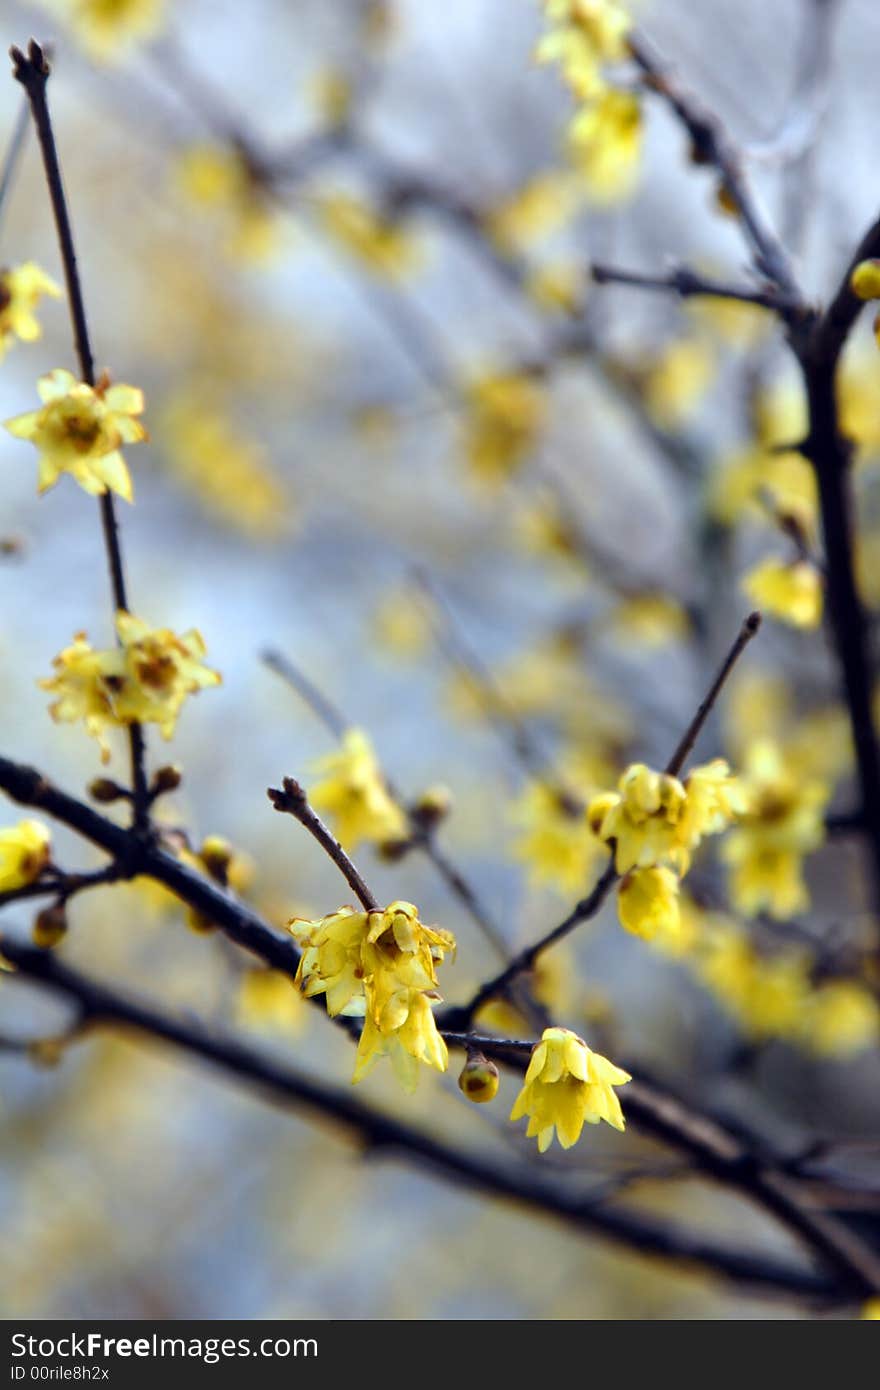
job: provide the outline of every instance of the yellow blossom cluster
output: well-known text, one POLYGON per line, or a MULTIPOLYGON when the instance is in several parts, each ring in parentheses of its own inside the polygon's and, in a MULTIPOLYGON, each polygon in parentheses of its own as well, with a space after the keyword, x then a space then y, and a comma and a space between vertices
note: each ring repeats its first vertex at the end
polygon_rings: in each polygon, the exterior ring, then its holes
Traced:
POLYGON ((41 326, 35 312, 41 296, 60 298, 62 293, 59 286, 33 262, 26 262, 16 267, 0 270, 0 360, 17 339, 23 342, 35 341, 41 337, 41 326))
POLYGON ((624 876, 617 895, 621 922, 627 930, 648 938, 659 931, 674 932, 679 923, 678 880, 688 872, 693 854, 704 837, 724 832, 746 809, 746 796, 740 780, 732 775, 728 763, 720 758, 693 769, 683 781, 668 773, 655 771, 643 764, 632 764, 620 777, 617 792, 602 793, 593 799, 588 809, 588 821, 596 837, 613 848, 616 871, 624 876))
POLYGON ((630 1075, 590 1049, 583 1039, 565 1028, 551 1027, 544 1030, 541 1040, 533 1049, 523 1086, 514 1104, 510 1117, 512 1121, 528 1116, 527 1137, 536 1138, 541 1154, 548 1149, 555 1134, 562 1148, 571 1148, 579 1139, 584 1123, 596 1124, 603 1120, 622 1132, 625 1123, 619 1100, 613 1088, 632 1080, 630 1075))
POLYGON ((108 728, 148 722, 156 723, 165 739, 172 735, 181 706, 188 695, 220 683, 220 675, 203 664, 205 646, 201 635, 193 629, 180 636, 168 629, 155 629, 130 613, 119 611, 115 622, 120 645, 110 650, 94 650, 81 632, 54 660, 55 674, 39 683, 55 697, 49 708, 53 719, 59 722, 84 721, 88 733, 100 742, 103 762, 110 756, 105 737, 108 728))
POLYGON ((382 910, 360 911, 347 906, 317 921, 292 920, 288 927, 303 952, 296 979, 306 997, 325 996, 328 1014, 364 1017, 352 1081, 362 1080, 380 1056, 389 1055, 397 1080, 409 1092, 417 1085, 420 1063, 444 1072, 449 1064, 446 1046, 437 1029, 431 1007, 442 998, 437 991, 437 967, 456 946, 452 933, 422 924, 416 906, 399 900, 382 910))
POLYGON ((541 384, 527 374, 485 374, 474 379, 467 385, 464 395, 464 454, 471 474, 475 481, 489 488, 496 488, 517 474, 536 448, 546 419, 546 399, 541 384))
POLYGON ((800 557, 787 562, 773 557, 764 560, 747 572, 743 577, 741 586, 744 593, 763 613, 797 628, 814 630, 821 623, 824 587, 822 577, 816 565, 809 560, 800 557))
POLYGON ((417 263, 418 256, 416 248, 409 234, 404 227, 386 218, 356 197, 344 193, 322 194, 315 200, 315 208, 322 226, 330 238, 368 270, 383 277, 396 279, 409 273, 417 263))
POLYGON ((145 428, 137 418, 144 409, 143 393, 138 389, 121 383, 113 385, 105 375, 94 387, 78 381, 70 371, 58 368, 38 380, 38 392, 43 403, 40 409, 7 420, 4 427, 16 437, 32 442, 38 450, 38 489, 41 493, 55 485, 63 472, 70 473, 84 490, 94 496, 112 491, 132 502, 132 486, 128 469, 120 449, 122 445, 143 441, 148 437, 145 428))
POLYGON ((189 147, 179 159, 176 172, 178 186, 189 200, 217 214, 221 223, 224 249, 231 258, 249 263, 262 264, 273 258, 280 245, 280 219, 267 191, 265 180, 240 149, 211 144, 199 144, 189 147))
POLYGON ((528 866, 529 882, 535 886, 549 884, 564 894, 579 893, 584 891, 603 852, 587 821, 586 806, 591 797, 604 783, 607 763, 596 757, 590 778, 579 781, 577 794, 550 781, 530 781, 511 807, 511 818, 519 833, 514 843, 514 856, 528 866))
POLYGON ((606 69, 629 58, 628 36, 631 26, 629 15, 618 0, 544 0, 548 29, 538 44, 537 61, 558 63, 579 107, 568 131, 572 158, 594 199, 611 200, 629 193, 635 178, 642 146, 642 114, 639 98, 634 92, 612 85, 606 69))
POLYGON ((340 748, 316 762, 315 771, 323 775, 310 789, 309 799, 316 811, 329 815, 336 837, 347 850, 354 850, 362 842, 379 844, 401 838, 407 831, 407 816, 391 795, 368 735, 358 728, 350 728, 344 733, 340 748))
POLYGON ((50 853, 50 833, 42 823, 32 819, 24 819, 15 826, 0 830, 0 893, 14 891, 35 882, 48 866, 50 853))
POLYGON ((67 23, 76 39, 93 59, 100 62, 116 62, 127 53, 133 45, 155 38, 161 30, 165 19, 166 0, 40 0, 67 23))

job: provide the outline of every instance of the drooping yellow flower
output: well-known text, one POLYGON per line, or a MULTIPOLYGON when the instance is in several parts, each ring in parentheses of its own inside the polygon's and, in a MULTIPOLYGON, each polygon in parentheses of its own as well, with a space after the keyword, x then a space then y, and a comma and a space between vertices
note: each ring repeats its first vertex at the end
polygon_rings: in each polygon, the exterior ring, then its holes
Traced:
POLYGON ((164 408, 160 423, 161 441, 173 474, 198 500, 205 510, 224 524, 251 537, 273 539, 290 530, 292 502, 272 470, 265 452, 257 443, 243 435, 226 416, 196 395, 184 393, 171 400, 164 408))
POLYGON ((50 833, 42 823, 32 819, 24 819, 15 826, 0 830, 0 892, 4 893, 22 888, 37 880, 48 865, 50 850, 50 833))
POLYGON ((750 916, 765 910, 778 919, 786 919, 810 905, 802 870, 804 856, 818 848, 824 838, 824 811, 832 789, 818 778, 805 778, 788 765, 779 746, 768 740, 759 740, 747 751, 742 779, 747 799, 747 810, 736 827, 725 838, 721 855, 731 867, 730 888, 732 902, 739 911, 750 916))
POLYGON ((602 858, 602 848, 587 823, 585 805, 592 788, 587 788, 583 801, 547 782, 531 781, 511 808, 512 819, 521 829, 514 845, 514 856, 527 865, 529 881, 534 885, 549 884, 564 894, 585 892, 597 861, 602 858))
POLYGON ((389 1055, 399 1082, 409 1091, 415 1086, 420 1062, 445 1071, 448 1060, 446 1046, 436 1027, 431 1007, 441 999, 437 991, 437 967, 456 945, 451 933, 421 923, 416 907, 400 900, 379 911, 365 912, 346 907, 317 922, 290 921, 289 928, 303 950, 296 981, 307 998, 325 994, 328 1013, 365 1017, 352 1080, 359 1081, 381 1055, 389 1055))
POLYGON ((124 57, 133 45, 155 38, 163 26, 165 15, 165 0, 41 0, 64 19, 79 42, 92 58, 100 62, 115 62, 124 57))
POLYGON ((315 810, 329 814, 336 837, 346 849, 353 850, 362 842, 378 844, 403 837, 407 830, 406 816, 391 796, 367 733, 354 727, 344 732, 340 749, 315 762, 314 770, 324 776, 310 789, 309 798, 315 810))
POLYGON ((632 1077, 602 1056, 593 1052, 581 1038, 566 1028, 552 1027, 544 1030, 541 1040, 533 1050, 523 1086, 511 1112, 512 1121, 529 1115, 527 1137, 537 1137, 539 1152, 545 1152, 552 1142, 555 1133, 561 1146, 567 1149, 577 1142, 585 1122, 595 1124, 602 1120, 619 1130, 624 1130, 625 1123, 620 1104, 613 1087, 625 1084, 632 1077))
POLYGON ((41 493, 54 486, 63 472, 69 472, 86 492, 96 496, 111 490, 131 502, 132 490, 130 477, 120 446, 147 439, 145 427, 136 417, 142 413, 144 406, 143 393, 136 388, 122 384, 112 385, 106 376, 93 387, 79 381, 66 369, 56 369, 38 380, 38 392, 44 404, 41 409, 6 420, 5 427, 13 436, 32 442, 38 450, 38 489, 41 493))
POLYGON ((679 894, 679 882, 675 873, 666 867, 652 867, 632 870, 624 876, 617 893, 618 912, 621 925, 633 934, 649 941, 660 933, 664 940, 670 940, 678 934, 680 926, 679 894))
POLYGON ((196 144, 187 149, 178 161, 177 182, 183 193, 193 202, 213 211, 219 216, 223 231, 223 247, 231 258, 262 265, 272 258, 279 248, 281 226, 278 213, 268 194, 265 180, 240 150, 230 147, 207 144, 196 144))
POLYGON ((148 722, 157 723, 163 736, 170 739, 181 707, 187 695, 220 683, 220 675, 202 664, 205 648, 201 635, 193 629, 179 637, 169 629, 154 629, 134 615, 120 611, 115 622, 121 646, 110 650, 93 650, 82 632, 54 659, 56 674, 38 683, 56 697, 50 705, 50 713, 57 722, 84 721, 89 734, 100 742, 104 762, 110 755, 103 735, 109 727, 148 722))
POLYGON ((519 471, 537 446, 546 416, 546 400, 541 385, 527 374, 488 374, 471 381, 465 392, 465 427, 464 452, 470 470, 475 480, 490 487, 497 487, 519 471))
POLYGON ((823 605, 823 580, 816 567, 807 560, 799 560, 789 563, 771 557, 747 572, 741 583, 742 590, 762 611, 794 627, 812 630, 821 623, 823 605))
POLYGON ((41 297, 47 295, 54 298, 60 298, 62 294, 60 287, 33 262, 27 262, 15 268, 0 270, 0 360, 14 343, 16 338, 24 342, 30 342, 40 338, 43 332, 35 311, 41 297))
POLYGON ((406 228, 385 218, 367 204, 348 194, 322 194, 315 201, 315 207, 323 228, 332 239, 366 269, 385 278, 398 279, 410 273, 418 261, 417 249, 406 228))
POLYGON ((583 178, 585 187, 596 202, 610 202, 627 196, 632 190, 638 174, 643 140, 643 127, 641 105, 635 93, 608 87, 598 97, 581 108, 570 125, 568 145, 573 164, 583 178))

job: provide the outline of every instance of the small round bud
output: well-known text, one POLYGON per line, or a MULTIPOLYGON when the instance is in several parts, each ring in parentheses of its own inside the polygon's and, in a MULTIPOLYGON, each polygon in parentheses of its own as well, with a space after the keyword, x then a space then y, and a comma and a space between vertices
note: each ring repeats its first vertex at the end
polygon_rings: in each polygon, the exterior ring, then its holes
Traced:
POLYGON ((34 944, 43 949, 50 949, 56 946, 66 934, 68 927, 68 922, 65 907, 60 903, 56 903, 41 911, 35 918, 32 930, 32 937, 34 944))
POLYGON ((94 800, 103 804, 109 804, 129 796, 128 791, 110 778, 99 777, 93 780, 87 787, 89 796, 94 800))
POLYGON ((854 295, 859 299, 865 301, 880 299, 880 259, 866 259, 857 264, 850 275, 850 287, 854 295))
POLYGON ((216 924, 206 915, 194 909, 190 909, 187 913, 186 918, 186 925, 192 932, 198 935, 208 935, 216 930, 216 924))
POLYGON ((408 837, 400 837, 382 841, 377 847, 377 853, 382 860, 387 863, 397 863, 409 852, 413 845, 412 839, 408 837))
POLYGON ((199 856, 208 874, 217 882, 225 886, 228 880, 229 869, 233 859, 234 852, 230 843, 221 836, 209 836, 204 840, 199 852, 199 856))
POLYGON ((452 810, 452 794, 446 786, 438 784, 426 789, 411 808, 410 815, 422 830, 434 829, 452 810))
POLYGON ((459 1088, 467 1099, 475 1103, 486 1103, 494 1099, 499 1087, 499 1074, 497 1066, 482 1053, 475 1051, 470 1051, 458 1080, 459 1088))
POLYGON ((167 765, 158 769, 154 775, 151 786, 151 793, 154 798, 178 789, 183 779, 183 769, 178 765, 167 765))

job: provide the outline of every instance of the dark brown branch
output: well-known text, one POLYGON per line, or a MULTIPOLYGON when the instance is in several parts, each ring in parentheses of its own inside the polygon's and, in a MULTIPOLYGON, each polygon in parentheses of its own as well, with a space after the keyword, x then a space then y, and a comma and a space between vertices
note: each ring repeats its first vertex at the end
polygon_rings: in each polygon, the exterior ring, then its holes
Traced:
POLYGON ((773 311, 785 319, 800 315, 802 308, 800 303, 773 287, 762 289, 733 285, 703 276, 685 267, 679 267, 664 276, 639 273, 602 264, 592 264, 591 271, 593 280, 599 284, 618 284, 654 291, 674 293, 682 298, 710 297, 751 304, 773 311))
POLYGON ((286 777, 283 781, 282 789, 268 789, 267 794, 276 811, 292 815, 313 837, 339 869, 362 905, 368 912, 380 910, 380 904, 343 848, 310 805, 303 787, 294 778, 286 777))
MULTIPOLYGON (((70 219, 47 97, 50 68, 41 46, 31 39, 26 57, 15 45, 10 50, 14 76, 25 88, 38 138, 57 232, 81 380, 89 386, 96 384, 93 356, 70 219)), ((112 492, 108 488, 98 497, 104 541, 110 574, 114 611, 129 610, 118 522, 112 492)), ((132 772, 134 825, 140 831, 146 830, 149 822, 149 806, 145 766, 145 744, 141 724, 133 723, 128 727, 132 772)))
POLYGON ((723 662, 710 688, 665 768, 666 773, 672 776, 678 775, 691 752, 725 684, 738 660, 761 626, 761 614, 756 611, 749 614, 743 623, 739 633, 723 662))
POLYGON ((261 1055, 236 1040, 210 1034, 201 1025, 182 1022, 150 1006, 91 981, 52 955, 4 941, 3 953, 22 978, 34 980, 75 1003, 89 1025, 111 1024, 167 1044, 254 1085, 267 1100, 284 1108, 302 1108, 334 1122, 375 1153, 397 1154, 420 1162, 447 1179, 563 1220, 567 1228, 595 1234, 643 1254, 699 1266, 714 1274, 771 1293, 844 1304, 861 1300, 871 1289, 850 1267, 844 1271, 829 1262, 829 1272, 818 1272, 762 1254, 731 1248, 622 1208, 608 1209, 592 1194, 580 1195, 569 1191, 557 1180, 538 1179, 532 1170, 480 1158, 372 1108, 345 1091, 316 1082, 304 1074, 261 1055))

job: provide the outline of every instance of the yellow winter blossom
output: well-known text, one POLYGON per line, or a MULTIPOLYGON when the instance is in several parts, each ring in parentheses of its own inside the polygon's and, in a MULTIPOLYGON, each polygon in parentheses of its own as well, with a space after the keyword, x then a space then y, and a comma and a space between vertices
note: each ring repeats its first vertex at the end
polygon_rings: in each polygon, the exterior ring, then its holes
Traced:
POLYGON ((46 4, 59 14, 69 25, 74 35, 93 59, 102 62, 118 61, 134 44, 152 39, 160 32, 164 21, 166 5, 165 0, 43 0, 46 4))
POLYGON ((664 429, 674 429, 689 419, 701 403, 715 375, 716 363, 711 345, 699 338, 681 338, 667 344, 656 356, 644 372, 643 385, 645 404, 653 419, 664 429))
POLYGON ((617 893, 618 911, 621 925, 633 934, 649 940, 659 934, 667 941, 679 934, 680 916, 678 896, 680 884, 675 873, 666 867, 650 867, 632 870, 624 876, 617 893))
POLYGON ((40 338, 42 333, 35 311, 41 297, 47 295, 54 298, 60 298, 62 294, 60 287, 33 262, 25 262, 17 267, 0 270, 0 360, 14 343, 16 338, 24 342, 30 342, 40 338))
POLYGON ((808 999, 801 1028, 802 1043, 807 1049, 820 1056, 845 1057, 880 1043, 880 1007, 876 997, 866 985, 845 979, 831 979, 816 987, 808 999))
POLYGON ((552 1142, 555 1133, 561 1146, 568 1149, 578 1141, 585 1122, 595 1124, 602 1120, 621 1131, 626 1124, 614 1088, 631 1080, 630 1075, 590 1049, 583 1039, 565 1028, 553 1027, 544 1030, 541 1041, 533 1048, 523 1087, 511 1111, 511 1121, 528 1116, 527 1138, 537 1137, 539 1152, 544 1153, 552 1142))
POLYGON ((733 923, 716 915, 703 935, 696 963, 698 974, 736 1021, 746 1035, 758 1041, 776 1037, 791 1038, 798 1033, 810 990, 809 955, 804 951, 788 949, 773 956, 760 956, 746 935, 733 923))
POLYGON ((573 164, 583 178, 586 189, 596 202, 608 202, 623 198, 631 192, 637 178, 643 139, 642 106, 634 93, 609 87, 595 100, 581 108, 570 125, 568 147, 573 164))
POLYGON ((352 1080, 359 1081, 381 1055, 389 1055, 399 1082, 410 1091, 417 1081, 419 1062, 445 1071, 448 1060, 446 1047, 436 1028, 431 1006, 438 1001, 436 968, 456 945, 451 933, 421 923, 416 906, 398 900, 383 910, 367 912, 346 907, 316 922, 290 921, 289 928, 303 951, 296 979, 306 998, 324 994, 329 1015, 345 1014, 365 1017, 352 1080))
POLYGON ((853 270, 850 277, 850 287, 854 295, 861 300, 866 301, 880 299, 880 259, 867 259, 858 263, 853 270))
POLYGON ((382 601, 373 617, 373 630, 378 641, 391 653, 402 658, 413 659, 422 655, 429 645, 432 631, 431 619, 425 604, 408 587, 399 587, 388 593, 382 601))
POLYGON ((160 422, 161 438, 165 455, 176 478, 194 495, 206 510, 224 524, 253 538, 275 539, 291 527, 291 500, 271 470, 264 450, 237 430, 230 420, 206 401, 187 393, 175 397, 165 406, 160 422))
POLYGON ((787 562, 770 557, 753 568, 742 578, 741 587, 746 596, 767 614, 796 628, 811 629, 818 627, 821 621, 823 606, 823 584, 821 575, 815 565, 806 560, 787 562))
POLYGON ((853 441, 856 449, 856 463, 863 466, 867 461, 876 462, 880 453, 880 405, 877 387, 877 360, 875 351, 855 343, 844 356, 836 381, 836 394, 842 434, 853 441))
POLYGON ((537 446, 546 417, 546 401, 544 392, 539 383, 526 374, 487 374, 471 381, 465 391, 465 428, 464 451, 471 473, 477 481, 496 488, 519 471, 537 446))
POLYGON ((663 647, 686 638, 690 631, 690 621, 682 605, 670 595, 659 593, 643 593, 624 598, 615 607, 608 620, 608 626, 617 637, 650 649, 663 647))
POLYGON ((370 271, 386 278, 397 279, 411 272, 418 261, 417 249, 408 231, 402 226, 385 218, 367 204, 348 194, 322 194, 315 199, 315 208, 323 228, 332 239, 370 271))
POLYGON ((602 849, 587 823, 585 805, 592 788, 587 788, 583 800, 547 782, 531 781, 510 808, 512 819, 521 829, 514 846, 515 857, 527 865, 529 881, 534 885, 549 884, 564 894, 585 892, 596 863, 602 856, 602 849))
POLYGON ((277 209, 273 206, 263 178, 240 150, 227 146, 197 144, 188 148, 177 162, 177 182, 183 193, 192 201, 219 214, 223 224, 225 250, 232 258, 259 264, 267 261, 277 252, 280 241, 280 223, 277 209))
POLYGON ((602 66, 620 62, 628 56, 627 37, 631 27, 631 20, 624 6, 614 0, 544 0, 548 29, 539 42, 535 55, 538 62, 559 63, 563 77, 579 101, 588 100, 600 93, 604 85, 602 66))
POLYGON ((570 171, 551 169, 534 175, 508 198, 484 214, 484 225, 489 236, 503 254, 521 253, 544 236, 563 226, 576 209, 579 199, 577 183, 570 171))
POLYGON ((739 911, 750 916, 765 910, 778 919, 786 919, 810 905, 802 870, 803 857, 817 848, 824 840, 824 811, 832 790, 823 780, 805 778, 788 765, 779 746, 769 740, 758 740, 746 753, 742 781, 747 799, 747 809, 736 826, 725 838, 721 854, 731 868, 730 889, 732 902, 739 911))
POLYGON ((654 771, 643 764, 632 764, 621 776, 616 793, 604 793, 594 798, 588 809, 588 820, 594 834, 605 843, 615 847, 615 867, 621 875, 634 868, 644 868, 667 864, 683 875, 687 872, 692 854, 704 836, 721 833, 747 805, 741 787, 724 760, 718 759, 709 764, 693 769, 684 783, 670 774, 654 771))
POLYGON ((814 527, 817 508, 816 482, 812 467, 796 446, 807 436, 808 424, 806 400, 801 384, 785 380, 760 390, 753 403, 754 440, 725 459, 710 483, 708 501, 711 515, 729 526, 746 513, 764 521, 772 514, 797 516, 809 532, 814 527))
POLYGON ((119 610, 116 623, 120 646, 110 650, 94 650, 81 632, 75 636, 73 643, 54 659, 56 674, 38 683, 56 697, 50 706, 51 717, 60 723, 84 720, 88 733, 99 741, 104 762, 110 755, 103 736, 109 727, 147 722, 157 723, 163 736, 170 739, 185 696, 220 683, 220 675, 201 663, 206 649, 200 634, 193 629, 179 637, 169 629, 154 629, 136 616, 119 610))
POLYGON ((119 447, 147 439, 145 427, 136 417, 142 413, 144 405, 143 393, 136 388, 122 384, 112 385, 106 375, 93 387, 78 381, 70 371, 58 368, 38 380, 38 392, 43 403, 41 409, 6 420, 5 426, 15 437, 31 441, 39 451, 37 490, 41 493, 54 486, 63 472, 69 472, 86 492, 96 496, 112 490, 128 501, 132 501, 131 479, 119 447))
MULTIPOLYGON (((723 342, 734 348, 747 348, 753 346, 768 334, 773 325, 773 314, 758 305, 711 296, 699 296, 687 300, 684 306, 687 313, 701 329, 708 329, 723 342)), ((717 267, 703 267, 710 277, 716 273, 717 267)))
POLYGON ((366 733, 358 728, 349 728, 344 734, 339 749, 317 761, 313 769, 323 776, 309 791, 310 802, 316 810, 329 815, 337 838, 346 849, 353 850, 362 842, 378 843, 403 837, 407 830, 406 816, 390 794, 371 743, 366 733))
POLYGON ((49 864, 50 846, 50 833, 42 823, 32 819, 26 819, 19 822, 17 826, 0 830, 0 892, 4 893, 24 887, 34 882, 49 864))

